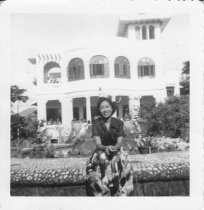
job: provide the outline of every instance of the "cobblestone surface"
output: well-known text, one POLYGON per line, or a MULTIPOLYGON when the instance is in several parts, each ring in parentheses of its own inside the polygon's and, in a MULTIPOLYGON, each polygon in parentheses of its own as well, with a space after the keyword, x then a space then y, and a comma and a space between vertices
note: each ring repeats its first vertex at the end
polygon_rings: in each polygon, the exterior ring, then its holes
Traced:
MULTIPOLYGON (((89 158, 68 158, 46 159, 21 159, 11 158, 11 185, 27 185, 25 186, 34 185, 44 186, 55 185, 59 185, 80 184, 86 182, 85 169, 86 162, 89 158)), ((129 158, 133 168, 135 181, 141 182, 144 181, 164 180, 189 179, 189 152, 170 152, 168 153, 157 153, 145 155, 137 155, 129 156, 129 158)))

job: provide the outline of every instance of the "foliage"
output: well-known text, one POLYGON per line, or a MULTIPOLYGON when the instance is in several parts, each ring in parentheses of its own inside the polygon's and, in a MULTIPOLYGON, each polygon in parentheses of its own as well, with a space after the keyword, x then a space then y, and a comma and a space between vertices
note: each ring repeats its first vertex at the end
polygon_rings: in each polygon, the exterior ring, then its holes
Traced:
POLYGON ((153 147, 157 145, 156 143, 156 139, 149 136, 145 137, 140 136, 142 137, 139 138, 139 142, 137 139, 138 146, 147 147, 153 147))
POLYGON ((10 98, 12 103, 17 102, 15 101, 20 101, 25 102, 29 99, 28 96, 24 96, 23 93, 26 92, 26 89, 20 89, 18 86, 14 85, 12 87, 11 85, 10 94, 10 98))
POLYGON ((33 112, 33 113, 29 115, 29 116, 25 118, 25 126, 23 127, 25 134, 26 132, 26 137, 31 137, 37 140, 38 134, 38 128, 43 127, 45 122, 45 120, 37 120, 37 113, 33 112))
POLYGON ((186 95, 190 94, 190 63, 191 62, 187 61, 185 62, 184 62, 182 70, 182 76, 180 82, 181 88, 182 86, 181 91, 181 95, 186 95))
POLYGON ((184 151, 189 149, 189 143, 180 138, 168 138, 162 137, 159 137, 155 138, 155 144, 158 148, 159 151, 173 151, 177 150, 180 151, 184 151))
POLYGON ((21 139, 26 138, 30 138, 37 139, 38 128, 43 126, 45 122, 44 120, 37 120, 37 114, 38 113, 34 112, 27 117, 23 117, 18 114, 12 114, 11 117, 11 134, 12 140, 16 139, 19 137, 21 139), (19 135, 18 133, 19 131, 19 135))
POLYGON ((147 136, 149 137, 141 137, 136 139, 137 146, 141 147, 157 147, 158 149, 158 151, 185 151, 189 149, 189 143, 184 140, 181 138, 177 138, 161 137, 153 137, 147 136))
POLYGON ((187 95, 185 96, 178 97, 174 96, 169 98, 163 103, 159 103, 155 108, 151 107, 146 111, 140 110, 140 125, 142 130, 142 134, 145 136, 164 136, 174 138, 180 137, 184 138, 188 138, 189 132, 189 96, 187 95))
MULTIPOLYGON (((23 129, 26 124, 25 119, 24 117, 20 116, 19 117, 19 113, 16 114, 12 114, 11 117, 11 139, 16 139, 21 137, 25 137, 26 134, 25 133, 23 129)), ((18 102, 18 110, 19 108, 20 101, 21 102, 26 102, 28 100, 28 96, 24 96, 23 93, 26 92, 26 89, 20 89, 18 86, 14 85, 12 87, 11 85, 10 93, 11 107, 13 102, 14 104, 17 100, 18 102)), ((17 111, 19 112, 19 110, 17 111)))
POLYGON ((25 132, 24 134, 23 128, 25 125, 25 118, 21 116, 18 115, 20 114, 13 114, 10 119, 11 121, 11 140, 17 139, 19 137, 23 138, 24 136, 25 138, 25 132))

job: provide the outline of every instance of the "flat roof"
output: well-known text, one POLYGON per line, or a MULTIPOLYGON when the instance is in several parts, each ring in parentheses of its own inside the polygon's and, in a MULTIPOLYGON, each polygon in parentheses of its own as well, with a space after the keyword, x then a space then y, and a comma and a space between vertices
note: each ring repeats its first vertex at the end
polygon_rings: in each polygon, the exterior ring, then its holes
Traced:
POLYGON ((148 24, 159 23, 161 26, 161 30, 162 32, 170 20, 172 18, 168 17, 163 18, 154 16, 148 16, 144 14, 140 14, 138 15, 131 15, 120 17, 119 22, 117 34, 117 36, 126 37, 127 35, 128 25, 133 24, 148 24))

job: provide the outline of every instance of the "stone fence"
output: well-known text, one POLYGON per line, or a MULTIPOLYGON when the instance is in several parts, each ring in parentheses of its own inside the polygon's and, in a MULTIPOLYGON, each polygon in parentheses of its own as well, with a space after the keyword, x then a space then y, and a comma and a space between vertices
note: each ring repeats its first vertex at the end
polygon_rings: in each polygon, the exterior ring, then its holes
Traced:
MULTIPOLYGON (((87 196, 86 186, 85 165, 88 158, 64 158, 42 159, 21 159, 11 158, 11 196, 83 196, 87 196)), ((133 168, 134 178, 134 189, 133 196, 185 196, 189 195, 189 152, 167 152, 165 153, 157 153, 145 155, 135 155, 129 156, 129 158, 133 168)))

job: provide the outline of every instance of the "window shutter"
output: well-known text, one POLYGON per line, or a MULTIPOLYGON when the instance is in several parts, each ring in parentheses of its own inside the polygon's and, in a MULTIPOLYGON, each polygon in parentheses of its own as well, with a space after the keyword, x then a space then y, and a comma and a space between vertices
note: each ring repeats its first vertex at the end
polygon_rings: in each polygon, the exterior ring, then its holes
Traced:
POLYGON ((119 68, 119 75, 122 76, 123 76, 123 65, 120 65, 119 68))
POLYGON ((151 73, 150 74, 151 76, 155 76, 154 66, 155 67, 154 65, 149 66, 152 67, 150 69, 151 73))
POLYGON ((114 63, 114 67, 115 77, 117 74, 116 67, 116 63, 114 63))
POLYGON ((144 68, 143 74, 144 76, 148 76, 149 74, 149 66, 146 65, 142 68, 144 68))
POLYGON ((104 72, 105 68, 104 68, 106 64, 101 64, 101 75, 104 75, 104 72))
POLYGON ((80 76, 80 66, 78 65, 76 65, 76 78, 79 78, 80 76))
POLYGON ((125 63, 123 66, 123 75, 126 76, 127 76, 127 67, 125 63))
POLYGON ((151 66, 153 67, 153 76, 155 76, 155 65, 151 66))
POLYGON ((135 29, 136 33, 136 40, 139 40, 140 38, 140 27, 138 26, 137 25, 135 29))
POLYGON ((141 76, 144 76, 144 66, 141 66, 141 76))
POLYGON ((150 25, 149 28, 149 37, 150 39, 154 39, 155 37, 155 29, 153 25, 150 25))
POLYGON ((83 63, 80 67, 81 73, 81 78, 84 78, 84 68, 83 63))
POLYGON ((147 35, 146 26, 142 26, 142 39, 145 40, 147 39, 147 35))
POLYGON ((119 76, 119 64, 118 63, 114 64, 116 65, 116 75, 119 76))
POLYGON ((69 72, 69 76, 71 80, 73 77, 73 70, 70 66, 69 72))
POLYGON ((97 64, 93 64, 93 75, 96 76, 97 74, 97 64))
POLYGON ((76 79, 77 77, 77 67, 73 67, 73 78, 76 79))

